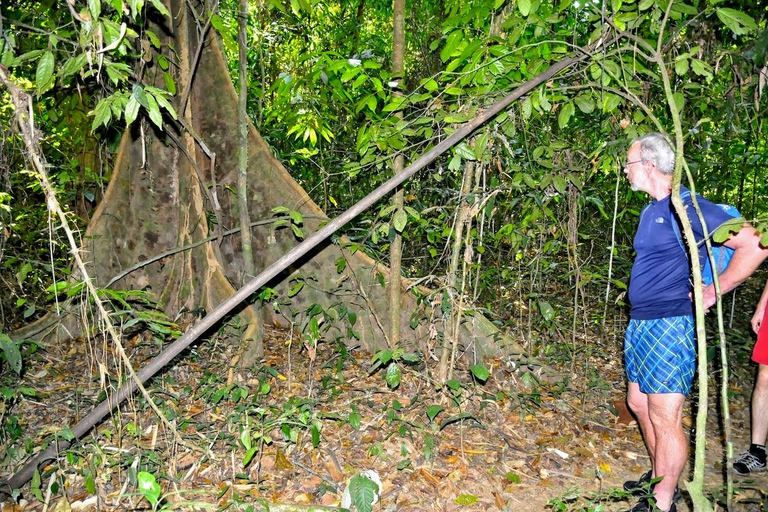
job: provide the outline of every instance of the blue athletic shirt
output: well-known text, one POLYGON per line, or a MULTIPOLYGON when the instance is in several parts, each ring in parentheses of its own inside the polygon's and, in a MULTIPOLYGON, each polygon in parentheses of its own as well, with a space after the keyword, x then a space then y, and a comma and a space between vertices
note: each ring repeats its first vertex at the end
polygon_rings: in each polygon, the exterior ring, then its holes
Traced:
MULTIPOLYGON (((630 317, 639 320, 654 319, 693 314, 693 304, 689 294, 692 289, 691 268, 687 252, 683 250, 671 224, 673 208, 670 195, 660 200, 654 200, 642 210, 637 231, 633 244, 636 254, 631 273, 629 292, 629 299, 631 304, 630 317)), ((698 202, 710 234, 723 223, 732 218, 715 204, 697 195, 698 202)), ((690 194, 683 201, 686 206, 696 240, 703 240, 702 228, 692 204, 690 194)), ((700 250, 700 258, 706 257, 706 247, 701 243, 700 250)), ((681 186, 681 192, 688 189, 681 186)), ((680 226, 676 214, 674 217, 680 226)))

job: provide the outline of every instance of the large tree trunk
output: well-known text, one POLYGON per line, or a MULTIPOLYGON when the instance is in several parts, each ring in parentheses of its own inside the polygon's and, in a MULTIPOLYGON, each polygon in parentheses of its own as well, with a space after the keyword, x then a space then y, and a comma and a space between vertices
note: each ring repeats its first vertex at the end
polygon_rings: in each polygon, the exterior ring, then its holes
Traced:
MULTIPOLYGON (((223 232, 239 226, 238 200, 231 190, 237 190, 237 97, 215 34, 209 30, 199 61, 195 63, 200 27, 188 11, 190 4, 181 0, 170 0, 171 18, 164 20, 167 43, 176 49, 179 61, 178 88, 183 92, 192 77, 188 106, 177 109, 196 136, 165 126, 172 138, 148 125, 135 125, 124 134, 108 191, 89 224, 84 243, 90 276, 103 287, 112 277, 146 259, 211 237, 210 220, 214 211, 223 232), (216 165, 211 170, 211 154, 216 165)), ((325 339, 349 338, 349 327, 358 334, 361 342, 370 350, 385 348, 391 321, 387 312, 387 292, 380 282, 390 282, 389 271, 360 252, 352 254, 340 244, 327 243, 271 285, 284 299, 297 278, 307 283, 280 314, 265 304, 260 318, 279 325, 300 327, 306 324, 306 312, 316 303, 328 313, 321 325, 325 339), (343 271, 337 271, 340 259, 347 260, 343 271)), ((172 319, 184 311, 209 311, 235 292, 232 282, 240 284, 244 270, 239 235, 232 235, 185 250, 134 270, 111 287, 149 290, 154 293, 165 311, 172 319)), ((253 126, 249 126, 248 157, 248 194, 250 218, 255 221, 273 218, 272 207, 283 206, 302 212, 305 231, 314 231, 325 215, 277 161, 253 126)), ((504 354, 522 354, 521 348, 480 315, 473 315, 463 324, 461 340, 466 352, 477 357, 504 354)), ((268 224, 252 228, 256 275, 298 243, 291 230, 268 224)), ((411 319, 417 308, 417 300, 407 289, 410 282, 400 278, 403 311, 399 318, 404 347, 425 349, 439 339, 444 326, 423 320, 413 330, 411 319)), ((243 338, 256 338, 259 326, 256 301, 239 311, 248 327, 243 338)), ((69 332, 62 329, 59 334, 70 334, 81 321, 68 321, 69 332)), ((437 316, 426 310, 425 320, 437 316)))

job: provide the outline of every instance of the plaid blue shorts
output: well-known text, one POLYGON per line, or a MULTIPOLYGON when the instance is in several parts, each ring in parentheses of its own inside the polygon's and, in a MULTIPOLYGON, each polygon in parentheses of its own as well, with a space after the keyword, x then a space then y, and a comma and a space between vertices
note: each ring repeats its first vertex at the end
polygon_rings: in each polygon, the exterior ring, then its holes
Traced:
POLYGON ((687 396, 690 391, 696 367, 696 352, 694 342, 694 324, 692 315, 646 320, 630 320, 625 336, 624 352, 628 381, 637 384, 643 393, 680 393, 687 396))

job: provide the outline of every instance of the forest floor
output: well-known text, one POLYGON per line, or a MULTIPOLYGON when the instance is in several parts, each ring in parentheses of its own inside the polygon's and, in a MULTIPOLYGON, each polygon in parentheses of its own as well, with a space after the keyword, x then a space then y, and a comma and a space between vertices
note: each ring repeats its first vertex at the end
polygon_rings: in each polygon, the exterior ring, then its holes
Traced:
MULTIPOLYGON (((336 506, 349 479, 361 471, 373 470, 380 476, 384 492, 373 510, 620 511, 634 505, 620 490, 623 481, 636 477, 650 466, 637 426, 624 407, 625 387, 620 335, 576 339, 576 350, 566 342, 544 344, 540 356, 564 378, 548 384, 509 360, 486 361, 490 376, 484 384, 473 382, 468 370, 457 371, 453 385, 437 391, 431 381, 435 363, 412 368, 404 364, 399 386, 391 390, 385 381, 385 370, 370 373, 372 354, 321 343, 313 361, 287 331, 269 330, 265 341, 266 357, 257 372, 231 372, 235 347, 210 341, 188 351, 151 384, 150 392, 179 435, 175 437, 138 395, 33 480, 17 504, 5 503, 2 511, 152 510, 135 485, 138 470, 150 472, 162 486, 162 505, 173 510, 259 510, 258 501, 336 506)), ((2 479, 19 469, 26 453, 38 451, 46 438, 82 417, 102 398, 108 368, 116 364, 108 347, 77 342, 39 351, 28 359, 22 385, 36 390, 36 397, 20 397, 5 421, 2 479)), ((735 359, 730 404, 736 453, 747 447, 752 373, 746 348, 735 359)), ((705 488, 709 495, 723 496, 723 433, 716 398, 710 398, 705 488)), ((768 484, 768 472, 751 479, 736 477, 735 511, 760 511, 768 484)), ((132 360, 145 362, 161 350, 159 343, 137 335, 124 341, 132 360)), ((689 401, 685 418, 686 430, 694 423, 689 401)), ((692 511, 688 494, 678 510, 692 511)), ((692 458, 683 478, 691 476, 692 458)), ((714 382, 711 397, 720 395, 714 382)))

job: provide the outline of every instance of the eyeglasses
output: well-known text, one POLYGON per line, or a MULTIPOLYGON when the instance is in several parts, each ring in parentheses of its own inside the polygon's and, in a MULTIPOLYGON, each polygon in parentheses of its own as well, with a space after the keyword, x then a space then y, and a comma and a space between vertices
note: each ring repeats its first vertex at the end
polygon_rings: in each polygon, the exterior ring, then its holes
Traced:
POLYGON ((643 162, 643 160, 641 158, 640 160, 630 161, 624 163, 623 168, 624 169, 628 168, 631 165, 637 163, 643 162))

